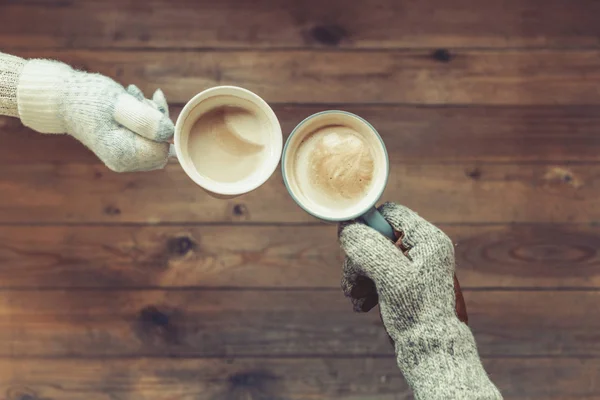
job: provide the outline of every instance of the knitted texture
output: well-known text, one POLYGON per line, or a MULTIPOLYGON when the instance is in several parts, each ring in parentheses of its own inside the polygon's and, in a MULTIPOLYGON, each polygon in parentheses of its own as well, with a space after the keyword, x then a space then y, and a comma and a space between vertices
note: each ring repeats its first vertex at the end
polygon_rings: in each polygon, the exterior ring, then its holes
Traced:
POLYGON ((118 172, 150 170, 161 168, 167 163, 169 152, 168 141, 174 133, 173 123, 169 118, 166 100, 161 91, 157 90, 152 100, 147 100, 137 87, 131 86, 126 90, 119 84, 105 76, 77 71, 66 65, 58 62, 45 60, 30 60, 25 65, 20 76, 17 89, 18 112, 22 122, 27 126, 41 133, 68 133, 88 147, 111 169, 118 172))
POLYGON ((0 115, 15 117, 18 117, 17 96, 17 87, 20 74, 25 65, 26 60, 6 54, 0 53, 0 115))
POLYGON ((345 294, 350 297, 356 310, 363 311, 372 308, 378 300, 385 328, 394 342, 398 363, 417 400, 493 400, 502 399, 500 392, 489 379, 480 361, 474 338, 469 328, 457 318, 455 310, 455 296, 453 282, 454 266, 454 247, 449 238, 440 230, 403 206, 388 203, 380 207, 380 212, 397 231, 404 232, 403 246, 410 249, 407 257, 390 241, 366 225, 354 222, 340 226, 340 242, 346 255, 342 285, 345 294))

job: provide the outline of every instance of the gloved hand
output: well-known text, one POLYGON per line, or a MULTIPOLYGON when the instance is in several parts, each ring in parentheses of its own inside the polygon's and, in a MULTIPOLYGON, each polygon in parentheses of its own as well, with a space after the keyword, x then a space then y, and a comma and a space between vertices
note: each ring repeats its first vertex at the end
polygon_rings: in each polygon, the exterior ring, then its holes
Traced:
POLYGON ((168 115, 168 107, 163 93, 158 89, 151 100, 146 100, 140 90, 133 85, 127 89, 106 76, 77 71, 65 64, 53 61, 41 60, 30 60, 24 65, 18 80, 17 97, 19 117, 25 125, 41 133, 68 133, 80 141, 91 150, 111 169, 118 172, 152 170, 164 167, 168 160, 169 148, 168 140, 172 137, 174 130, 173 124, 168 115))
POLYGON ((443 232, 405 207, 389 203, 379 208, 380 212, 396 231, 404 232, 403 247, 409 249, 405 255, 389 240, 371 228, 359 222, 346 223, 340 226, 339 240, 346 255, 342 284, 343 291, 352 301, 356 311, 367 311, 379 302, 383 323, 395 346, 398 364, 417 399, 430 400, 502 399, 501 394, 489 379, 481 364, 473 336, 469 328, 457 318, 455 309, 454 274, 454 250, 452 242, 443 232))

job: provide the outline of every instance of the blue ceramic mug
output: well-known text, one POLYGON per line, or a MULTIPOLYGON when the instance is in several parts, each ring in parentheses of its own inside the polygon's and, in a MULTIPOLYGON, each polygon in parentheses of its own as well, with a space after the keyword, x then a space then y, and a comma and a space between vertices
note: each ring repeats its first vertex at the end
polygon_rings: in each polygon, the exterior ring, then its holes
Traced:
POLYGON ((356 115, 345 111, 329 110, 312 115, 305 119, 293 130, 284 147, 282 159, 282 173, 285 185, 291 196, 298 205, 311 215, 322 220, 332 222, 347 221, 360 218, 368 225, 392 240, 396 240, 393 228, 389 224, 377 210, 375 206, 382 195, 387 184, 389 173, 389 161, 385 144, 374 127, 364 119, 356 115), (301 175, 300 171, 304 164, 299 159, 299 150, 308 138, 317 131, 323 128, 338 126, 349 128, 367 145, 373 159, 373 174, 369 185, 361 196, 348 202, 322 201, 324 197, 316 196, 314 191, 309 194, 305 184, 300 181, 301 175))

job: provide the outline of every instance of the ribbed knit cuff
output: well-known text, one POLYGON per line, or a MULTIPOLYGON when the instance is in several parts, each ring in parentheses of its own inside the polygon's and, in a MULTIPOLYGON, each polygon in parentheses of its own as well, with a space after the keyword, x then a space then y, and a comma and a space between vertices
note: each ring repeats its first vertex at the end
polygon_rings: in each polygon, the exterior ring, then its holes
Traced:
POLYGON ((453 318, 439 323, 425 324, 419 324, 409 331, 402 334, 395 338, 396 349, 398 357, 398 363, 407 381, 413 390, 416 400, 501 400, 502 396, 498 390, 489 378, 481 363, 474 338, 469 328, 457 319, 453 318))
POLYGON ((17 90, 17 96, 19 116, 23 124, 41 133, 65 133, 66 129, 59 108, 64 89, 65 78, 73 71, 71 67, 63 63, 46 60, 29 60, 25 66, 20 77, 17 90))
POLYGON ((0 52, 0 115, 4 115, 12 117, 18 117, 17 98, 17 87, 20 75, 27 61, 21 58, 0 52))

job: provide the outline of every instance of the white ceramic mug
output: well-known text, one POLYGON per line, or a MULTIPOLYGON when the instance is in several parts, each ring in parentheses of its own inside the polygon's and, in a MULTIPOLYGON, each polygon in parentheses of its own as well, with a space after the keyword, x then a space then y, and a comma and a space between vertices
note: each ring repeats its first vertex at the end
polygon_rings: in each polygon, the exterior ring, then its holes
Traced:
POLYGON ((281 157, 283 138, 280 124, 272 109, 264 100, 254 93, 246 89, 233 86, 221 86, 208 89, 195 96, 186 104, 178 118, 175 126, 174 143, 175 154, 186 174, 197 184, 211 194, 217 197, 233 197, 247 193, 257 188, 267 181, 276 169, 281 157), (227 106, 238 107, 263 113, 266 121, 267 139, 268 144, 263 161, 257 169, 245 179, 234 182, 223 182, 217 181, 201 174, 194 165, 189 154, 189 146, 188 141, 191 129, 201 116, 220 107, 227 106))
POLYGON ((333 222, 346 221, 360 218, 367 224, 391 240, 396 241, 395 233, 392 227, 376 209, 375 205, 382 195, 387 184, 389 173, 389 161, 387 151, 384 142, 374 127, 364 119, 352 113, 336 110, 329 110, 312 115, 301 122, 291 133, 285 145, 282 158, 282 173, 284 182, 289 193, 296 203, 310 214, 322 220, 333 222), (296 160, 295 152, 306 138, 318 129, 327 126, 334 126, 336 125, 346 126, 357 132, 365 142, 369 144, 375 155, 374 172, 372 184, 363 199, 351 207, 334 210, 323 207, 301 191, 293 173, 296 160))

